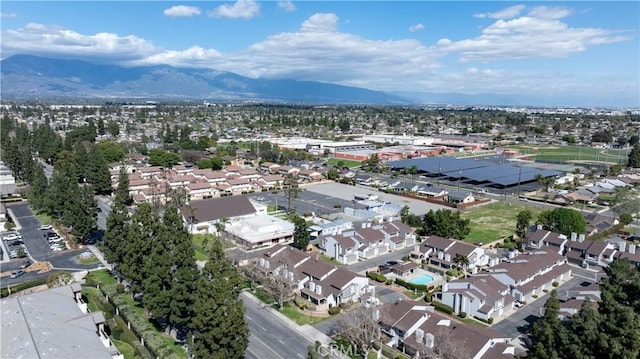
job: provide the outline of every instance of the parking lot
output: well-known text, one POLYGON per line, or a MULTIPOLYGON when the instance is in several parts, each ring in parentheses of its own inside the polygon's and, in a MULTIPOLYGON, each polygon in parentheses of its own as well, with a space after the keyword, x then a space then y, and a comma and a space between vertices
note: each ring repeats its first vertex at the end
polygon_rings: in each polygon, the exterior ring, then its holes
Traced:
MULTIPOLYGON (((17 231, 22 237, 27 257, 10 259, 6 256, 0 264, 0 272, 6 274, 19 270, 23 262, 28 259, 32 262, 44 261, 50 263, 53 268, 62 270, 73 271, 78 270, 91 269, 99 267, 101 263, 84 264, 80 263, 77 256, 81 253, 87 250, 85 249, 70 250, 68 249, 54 251, 51 247, 52 245, 44 235, 54 231, 41 229, 42 223, 36 218, 26 202, 6 206, 13 212, 15 218, 19 224, 17 231)), ((41 273, 34 271, 27 271, 27 273, 16 278, 10 278, 9 274, 2 278, 2 286, 9 285, 51 275, 53 271, 41 273)), ((7 245, 9 241, 3 241, 2 245, 7 245)))

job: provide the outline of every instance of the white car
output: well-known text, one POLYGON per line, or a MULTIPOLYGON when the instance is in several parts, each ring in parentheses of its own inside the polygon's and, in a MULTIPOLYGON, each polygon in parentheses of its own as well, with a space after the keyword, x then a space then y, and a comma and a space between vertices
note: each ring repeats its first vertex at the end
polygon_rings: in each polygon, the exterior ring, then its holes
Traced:
POLYGON ((51 245, 51 243, 56 244, 61 242, 62 240, 62 238, 60 237, 51 237, 53 238, 49 238, 48 241, 51 245))
POLYGON ((51 230, 52 228, 53 227, 49 224, 44 224, 39 227, 40 230, 51 230))
POLYGON ((22 239, 22 236, 16 233, 10 233, 6 235, 2 238, 6 241, 8 241, 22 239))

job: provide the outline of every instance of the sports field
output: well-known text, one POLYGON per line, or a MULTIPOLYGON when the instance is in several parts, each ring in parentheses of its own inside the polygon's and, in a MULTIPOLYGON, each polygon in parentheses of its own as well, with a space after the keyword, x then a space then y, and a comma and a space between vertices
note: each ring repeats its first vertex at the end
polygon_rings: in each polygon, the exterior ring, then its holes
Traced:
POLYGON ((326 161, 327 166, 335 166, 339 164, 337 163, 342 163, 343 166, 346 166, 350 168, 360 166, 361 162, 357 161, 339 158, 333 157, 327 159, 327 163, 326 161))
POLYGON ((537 160, 548 161, 576 163, 588 163, 612 165, 618 163, 623 164, 627 162, 627 150, 621 149, 602 149, 579 146, 529 146, 519 145, 521 146, 509 146, 505 149, 516 149, 523 155, 529 155, 533 157, 537 160))

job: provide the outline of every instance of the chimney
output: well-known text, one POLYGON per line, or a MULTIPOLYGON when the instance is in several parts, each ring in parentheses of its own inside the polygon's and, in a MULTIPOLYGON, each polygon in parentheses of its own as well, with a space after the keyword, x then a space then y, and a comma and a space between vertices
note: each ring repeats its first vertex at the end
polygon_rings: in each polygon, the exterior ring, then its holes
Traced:
POLYGON ((625 252, 626 248, 626 241, 622 240, 621 242, 620 240, 619 247, 619 251, 624 252, 625 252))
POLYGON ((636 245, 634 244, 630 244, 628 248, 628 252, 631 254, 635 254, 636 249, 636 245))
POLYGON ((265 262, 266 262, 264 258, 260 258, 260 266, 262 267, 266 267, 265 262))
POLYGON ((448 252, 444 257, 445 261, 450 262, 451 260, 451 256, 448 252))
POLYGON ((571 232, 571 241, 576 241, 577 237, 577 233, 575 232, 571 232))
POLYGON ((434 335, 430 333, 427 333, 425 336, 425 345, 429 348, 433 348, 434 346, 434 335))
POLYGON ((421 343, 424 339, 424 332, 423 330, 418 328, 415 332, 415 338, 416 342, 421 343))
POLYGON ((289 273, 288 271, 288 279, 289 281, 293 281, 294 279, 294 273, 290 271, 289 273))
POLYGON ((583 242, 585 239, 585 234, 580 234, 578 237, 578 242, 583 242))
POLYGON ((315 288, 315 293, 319 295, 323 294, 322 293, 322 286, 320 285, 316 285, 315 288))
POLYGON ((444 257, 444 253, 442 252, 438 252, 437 256, 439 260, 440 259, 443 259, 444 257))
POLYGON ((315 292, 316 285, 313 281, 309 283, 309 290, 313 292, 315 292))
POLYGON ((541 230, 543 229, 543 225, 541 224, 537 224, 536 227, 536 232, 537 230, 541 230))

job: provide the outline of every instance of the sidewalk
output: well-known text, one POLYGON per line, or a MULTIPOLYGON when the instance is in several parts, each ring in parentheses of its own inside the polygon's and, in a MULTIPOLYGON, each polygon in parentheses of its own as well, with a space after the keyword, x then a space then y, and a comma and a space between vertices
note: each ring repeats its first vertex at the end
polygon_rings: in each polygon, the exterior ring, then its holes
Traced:
POLYGON ((88 245, 86 246, 102 264, 104 268, 108 268, 106 269, 112 270, 112 265, 107 262, 102 253, 95 245, 88 245))

